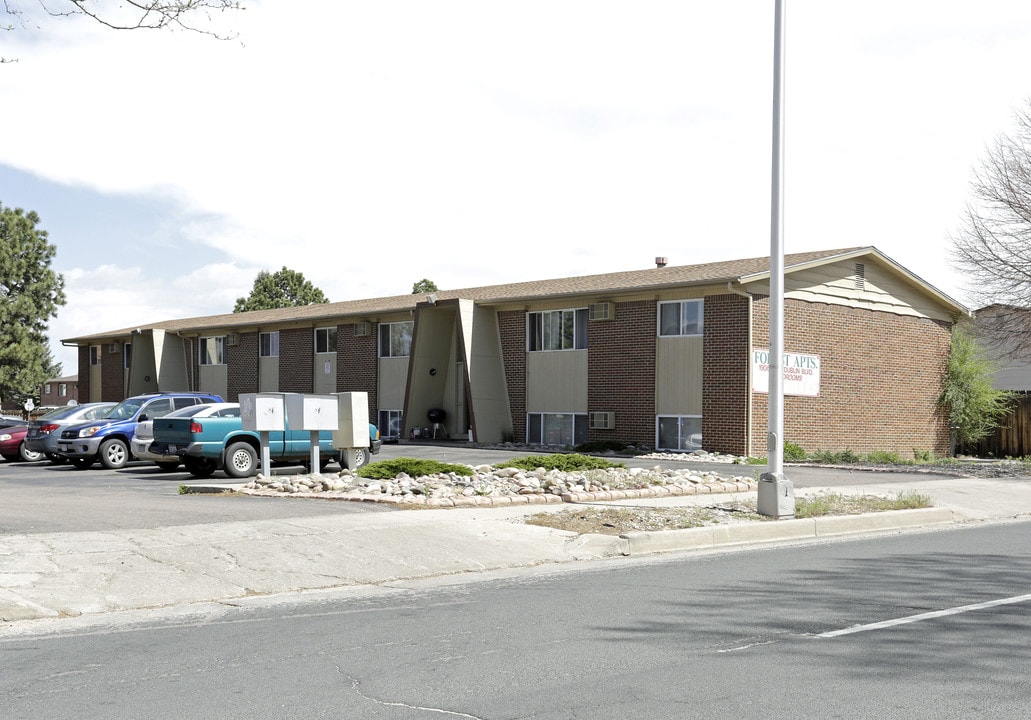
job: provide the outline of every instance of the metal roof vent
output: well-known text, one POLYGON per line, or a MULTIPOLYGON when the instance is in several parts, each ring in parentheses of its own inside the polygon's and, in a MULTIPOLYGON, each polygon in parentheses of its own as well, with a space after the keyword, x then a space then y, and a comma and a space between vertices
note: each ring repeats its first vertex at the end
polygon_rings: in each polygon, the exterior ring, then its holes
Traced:
POLYGON ((854 281, 856 290, 865 290, 865 265, 862 263, 855 263, 855 270, 854 281))
POLYGON ((666 266, 668 262, 668 258, 660 256, 655 258, 655 263, 657 268, 662 268, 666 266))

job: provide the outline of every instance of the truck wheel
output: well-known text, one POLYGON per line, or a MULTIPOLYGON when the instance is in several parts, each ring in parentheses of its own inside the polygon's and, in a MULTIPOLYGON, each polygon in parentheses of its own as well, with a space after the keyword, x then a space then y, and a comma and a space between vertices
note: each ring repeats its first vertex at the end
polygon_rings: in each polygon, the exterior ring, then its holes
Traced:
POLYGON ((124 468, 130 457, 129 450, 125 442, 118 438, 111 438, 101 443, 99 450, 100 463, 107 469, 113 470, 124 468))
POLYGON ((341 450, 339 463, 342 468, 346 468, 350 470, 356 470, 369 463, 371 459, 369 448, 351 448, 341 450))
POLYGON ((188 472, 194 477, 203 479, 211 476, 217 468, 215 461, 208 459, 202 459, 190 458, 183 461, 188 472))
POLYGON ((245 478, 257 474, 258 463, 256 451, 247 442, 237 442, 230 446, 226 451, 224 465, 224 469, 227 475, 232 478, 245 478))

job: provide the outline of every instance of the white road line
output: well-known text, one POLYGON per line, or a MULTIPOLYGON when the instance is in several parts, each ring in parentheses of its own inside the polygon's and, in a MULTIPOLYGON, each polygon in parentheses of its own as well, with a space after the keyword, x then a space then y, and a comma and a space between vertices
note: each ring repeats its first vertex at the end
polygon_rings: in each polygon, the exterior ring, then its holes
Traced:
POLYGON ((830 638, 917 622, 925 620, 959 614, 999 606, 1031 601, 1031 594, 1023 595, 936 611, 885 621, 863 625, 858 625, 843 629, 822 633, 814 636, 820 638, 830 638))

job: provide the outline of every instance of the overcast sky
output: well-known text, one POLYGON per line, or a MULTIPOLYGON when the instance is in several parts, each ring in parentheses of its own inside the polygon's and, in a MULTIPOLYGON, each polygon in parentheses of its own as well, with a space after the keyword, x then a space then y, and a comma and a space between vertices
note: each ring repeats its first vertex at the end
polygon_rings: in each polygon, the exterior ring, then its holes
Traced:
MULTIPOLYGON (((58 250, 54 266, 66 278, 68 303, 50 325, 56 355, 68 375, 77 371, 75 352, 59 347, 59 339, 173 318, 229 312, 263 268, 299 270, 333 301, 407 293, 423 277, 446 289, 652 267, 659 254, 678 265, 769 254, 774 0, 634 2, 573 1, 293 2, 253 2, 231 23, 239 38, 224 42, 188 33, 109 31, 84 21, 40 19, 3 34, 0 55, 18 61, 0 66, 3 140, 0 144, 0 204, 37 211, 58 250)), ((963 282, 946 264, 949 236, 958 228, 974 170, 995 138, 1013 128, 1013 112, 1031 97, 1031 4, 1026 1, 872 0, 862 3, 790 0, 787 4, 785 252, 872 245, 962 303, 963 282)))

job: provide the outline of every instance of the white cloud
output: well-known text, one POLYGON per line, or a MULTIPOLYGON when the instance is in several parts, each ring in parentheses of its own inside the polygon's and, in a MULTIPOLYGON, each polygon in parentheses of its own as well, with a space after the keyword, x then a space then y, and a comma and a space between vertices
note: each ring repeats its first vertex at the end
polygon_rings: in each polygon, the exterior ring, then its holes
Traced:
MULTIPOLYGON (((49 23, 44 42, 12 48, 21 61, 0 70, 0 97, 21 111, 6 115, 0 162, 60 183, 163 200, 153 231, 118 257, 76 258, 65 307, 51 329, 57 338, 181 316, 228 311, 261 269, 295 268, 335 300, 405 293, 422 277, 450 288, 650 266, 656 254, 681 264, 768 253, 773 3, 457 2, 328 3, 300 0, 291 4, 256 2, 239 16, 240 41, 220 42, 187 33, 115 33, 80 23, 49 23)), ((788 252, 871 244, 961 300, 960 281, 946 264, 947 235, 957 227, 974 165, 1030 91, 1031 4, 996 0, 977 3, 875 0, 858 7, 812 1, 792 3, 787 20, 786 244, 788 252)), ((4 204, 34 207, 16 188, 4 204)), ((64 234, 63 243, 97 243, 64 234)))

